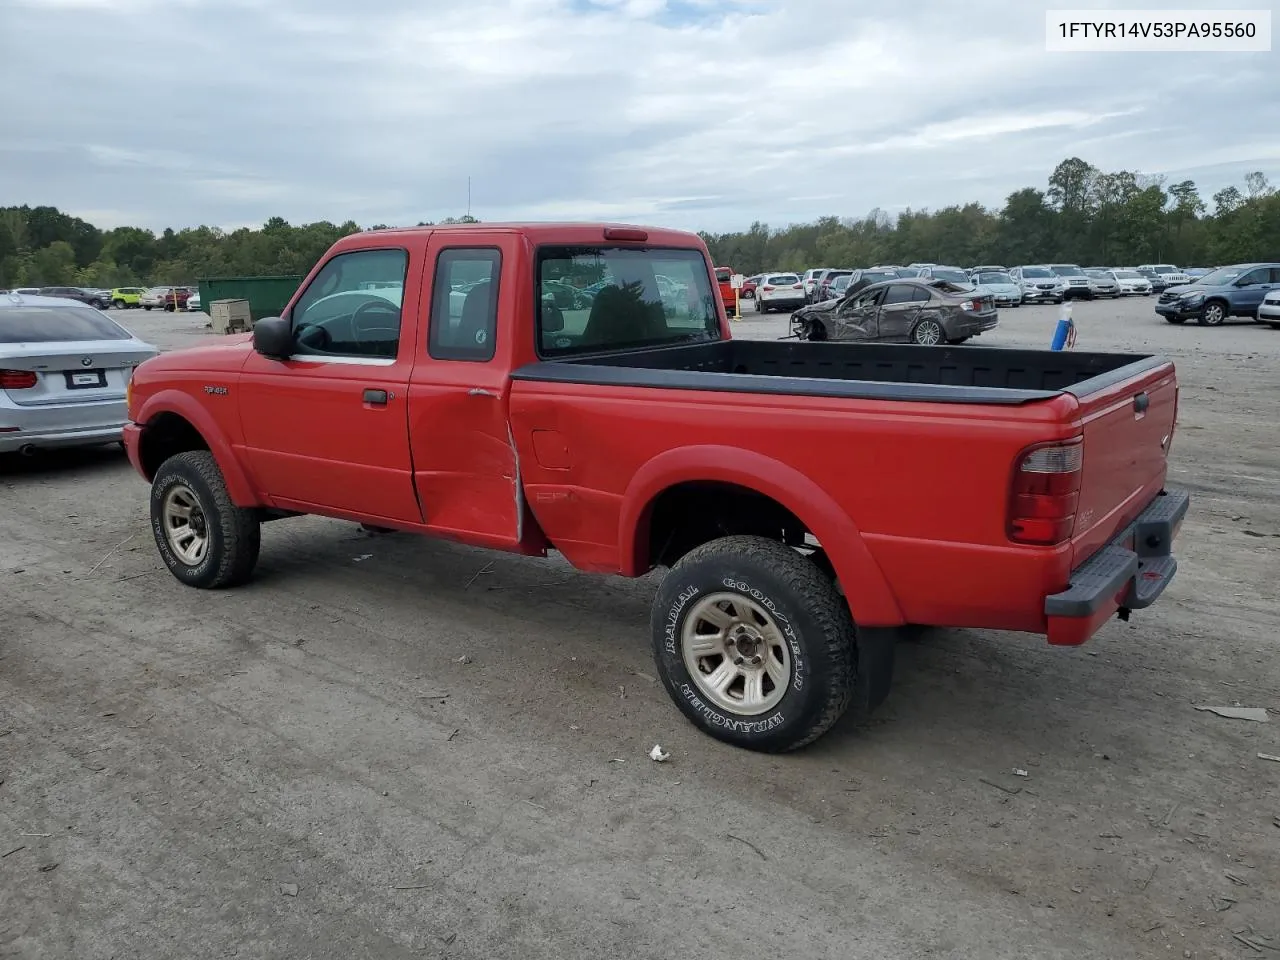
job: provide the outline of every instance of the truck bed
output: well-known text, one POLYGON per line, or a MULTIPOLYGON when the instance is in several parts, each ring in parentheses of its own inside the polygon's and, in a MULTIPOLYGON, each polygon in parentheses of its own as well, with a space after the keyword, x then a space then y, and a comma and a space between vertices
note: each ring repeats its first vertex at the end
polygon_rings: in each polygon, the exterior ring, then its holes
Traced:
POLYGON ((896 400, 1017 405, 1047 399, 1064 392, 1083 397, 1159 367, 1166 361, 1152 355, 1009 349, 967 346, 924 347, 913 345, 816 343, 797 341, 724 340, 715 342, 673 346, 533 363, 514 371, 514 379, 626 386, 896 400))

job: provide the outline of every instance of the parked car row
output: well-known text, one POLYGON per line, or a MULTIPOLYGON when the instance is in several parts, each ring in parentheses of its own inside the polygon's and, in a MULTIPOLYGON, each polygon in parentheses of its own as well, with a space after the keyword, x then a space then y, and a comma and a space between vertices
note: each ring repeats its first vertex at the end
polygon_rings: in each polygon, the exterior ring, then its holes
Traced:
POLYGON ((198 291, 190 287, 177 286, 135 287, 120 287, 109 289, 63 286, 45 286, 41 287, 24 287, 11 290, 0 290, 0 294, 12 293, 24 296, 51 297, 72 300, 103 310, 110 308, 121 309, 141 308, 145 310, 162 309, 172 312, 178 309, 200 310, 200 301, 198 291))

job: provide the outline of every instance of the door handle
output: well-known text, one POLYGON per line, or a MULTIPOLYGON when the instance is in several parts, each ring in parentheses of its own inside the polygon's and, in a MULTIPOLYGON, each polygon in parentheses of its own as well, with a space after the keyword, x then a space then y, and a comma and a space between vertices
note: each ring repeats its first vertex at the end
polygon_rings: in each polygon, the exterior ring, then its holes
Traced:
POLYGON ((498 394, 480 387, 475 387, 468 390, 468 396, 483 396, 497 398, 498 394))
POLYGON ((1149 395, 1144 391, 1137 394, 1134 398, 1133 404, 1136 413, 1142 413, 1146 412, 1149 406, 1149 395))
POLYGON ((363 392, 363 402, 373 405, 385 406, 388 401, 388 394, 386 390, 378 389, 365 389, 363 392))

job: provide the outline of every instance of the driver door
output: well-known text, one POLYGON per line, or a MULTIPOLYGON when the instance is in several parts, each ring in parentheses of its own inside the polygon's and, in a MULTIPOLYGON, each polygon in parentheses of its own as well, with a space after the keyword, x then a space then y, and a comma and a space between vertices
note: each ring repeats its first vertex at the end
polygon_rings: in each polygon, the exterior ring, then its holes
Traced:
POLYGON ((877 316, 879 305, 884 294, 884 288, 867 290, 848 298, 836 308, 830 322, 831 329, 829 339, 840 341, 872 340, 877 336, 877 316))
POLYGON ((422 269, 421 252, 396 247, 339 252, 323 265, 287 313, 294 331, 295 351, 287 361, 275 361, 252 351, 241 372, 238 391, 244 457, 259 488, 277 508, 415 523, 423 522, 414 486, 408 436, 408 389, 415 347, 415 326, 422 269))

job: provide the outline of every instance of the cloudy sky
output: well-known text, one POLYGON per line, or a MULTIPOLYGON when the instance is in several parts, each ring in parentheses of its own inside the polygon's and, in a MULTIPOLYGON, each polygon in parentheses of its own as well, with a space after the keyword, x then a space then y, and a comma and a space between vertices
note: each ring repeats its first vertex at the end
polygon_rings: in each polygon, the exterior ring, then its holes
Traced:
POLYGON ((1044 8, 1042 0, 923 0, 899 5, 828 0, 0 0, 0 204, 53 204, 103 226, 256 225, 267 219, 411 223, 465 213, 470 175, 473 214, 483 219, 614 219, 720 231, 743 228, 758 219, 778 226, 826 214, 855 215, 976 200, 997 207, 1013 188, 1044 183, 1057 161, 1076 154, 1097 165, 1196 180, 1206 196, 1257 168, 1280 182, 1280 54, 1049 54, 1044 51, 1044 8))

